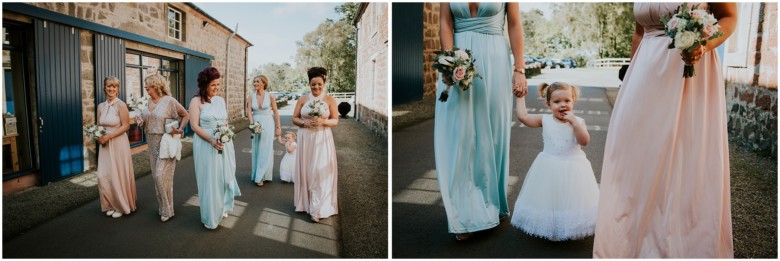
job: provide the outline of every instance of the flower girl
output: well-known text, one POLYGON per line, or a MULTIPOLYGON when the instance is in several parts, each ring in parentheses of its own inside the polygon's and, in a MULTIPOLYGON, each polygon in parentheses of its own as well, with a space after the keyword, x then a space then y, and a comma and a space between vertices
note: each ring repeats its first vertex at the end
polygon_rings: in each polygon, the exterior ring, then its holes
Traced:
POLYGON ((295 170, 295 166, 296 152, 297 145, 295 141, 297 137, 296 133, 289 131, 287 132, 283 141, 281 137, 278 137, 278 142, 285 145, 286 151, 285 155, 281 161, 279 170, 281 180, 285 182, 293 182, 293 178, 295 170))
POLYGON ((539 95, 546 99, 546 104, 553 114, 528 114, 523 96, 516 99, 516 115, 520 122, 529 127, 543 127, 544 150, 539 153, 529 169, 515 205, 511 224, 529 234, 554 241, 580 239, 594 234, 599 191, 591 165, 581 147, 587 145, 590 139, 584 120, 571 113, 580 91, 574 86, 559 81, 550 85, 543 83, 539 85, 539 95))

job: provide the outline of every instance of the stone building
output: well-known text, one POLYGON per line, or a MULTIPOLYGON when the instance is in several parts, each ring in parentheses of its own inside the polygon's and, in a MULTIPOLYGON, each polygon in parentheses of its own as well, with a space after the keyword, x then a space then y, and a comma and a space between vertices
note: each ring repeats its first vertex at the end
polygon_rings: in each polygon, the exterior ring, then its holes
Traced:
POLYGON ((388 128, 387 98, 388 83, 387 79, 388 53, 388 3, 372 2, 360 4, 354 23, 357 28, 357 69, 356 78, 355 111, 355 118, 382 136, 386 136, 388 128))
POLYGON ((726 81, 726 91, 728 115, 728 126, 729 140, 764 155, 777 157, 777 82, 778 78, 777 69, 777 34, 778 30, 777 3, 769 2, 761 3, 738 3, 738 25, 733 34, 724 45, 724 77, 726 81))
MULTIPOLYGON (((3 3, 3 55, 5 98, 3 102, 4 122, 3 171, 4 193, 35 185, 46 184, 96 168, 96 144, 82 134, 82 126, 96 123, 96 106, 106 100, 102 88, 102 80, 109 75, 117 76, 121 82, 120 98, 126 101, 129 94, 147 95, 142 85, 143 78, 152 73, 163 74, 170 83, 172 95, 186 107, 197 90, 197 73, 205 67, 214 66, 223 74, 221 96, 226 97, 230 118, 237 121, 242 118, 246 87, 247 50, 252 44, 191 3, 107 3, 103 2, 83 3, 3 3)), ((128 133, 134 153, 147 149, 141 131, 133 121, 128 133)))

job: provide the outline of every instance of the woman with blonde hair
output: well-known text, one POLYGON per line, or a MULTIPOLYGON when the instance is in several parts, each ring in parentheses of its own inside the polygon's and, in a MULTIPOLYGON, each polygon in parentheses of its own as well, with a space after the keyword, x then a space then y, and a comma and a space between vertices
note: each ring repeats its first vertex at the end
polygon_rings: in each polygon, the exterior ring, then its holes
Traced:
POLYGON ((250 123, 259 122, 262 129, 261 133, 257 134, 252 134, 252 174, 250 179, 260 187, 264 186, 264 181, 272 181, 273 177, 272 173, 274 164, 273 143, 274 138, 281 135, 280 120, 276 103, 275 97, 266 91, 269 85, 268 78, 264 75, 260 75, 253 78, 253 85, 255 89, 247 98, 246 111, 250 123))
POLYGON ((135 118, 144 129, 148 146, 149 159, 158 203, 158 213, 161 217, 161 221, 165 222, 174 216, 173 197, 173 180, 177 157, 172 157, 161 158, 160 148, 165 135, 169 134, 175 138, 182 134, 189 120, 189 115, 187 111, 177 100, 170 96, 168 81, 158 73, 144 78, 145 88, 150 97, 148 108, 135 118), (172 126, 167 126, 170 130, 166 132, 166 125, 172 126))
POLYGON ((121 89, 119 79, 113 76, 105 77, 103 90, 107 98, 105 102, 99 104, 97 110, 97 124, 105 128, 108 133, 99 138, 98 143, 100 143, 98 157, 97 176, 100 199, 101 211, 105 211, 107 216, 118 218, 136 210, 136 192, 135 179, 130 150, 129 140, 126 133, 129 128, 129 112, 126 104, 118 98, 121 89))

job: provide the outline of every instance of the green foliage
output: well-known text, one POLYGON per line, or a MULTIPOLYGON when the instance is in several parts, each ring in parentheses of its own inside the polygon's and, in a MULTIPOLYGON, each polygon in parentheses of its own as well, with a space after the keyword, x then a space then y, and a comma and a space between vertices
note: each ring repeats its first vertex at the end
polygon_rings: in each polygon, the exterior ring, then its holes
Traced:
POLYGON ((357 29, 352 25, 359 3, 346 3, 336 7, 336 12, 343 15, 339 20, 335 21, 329 19, 321 23, 314 31, 307 33, 301 41, 297 41, 298 48, 296 56, 296 62, 299 69, 304 71, 308 68, 316 66, 320 66, 328 69, 328 79, 327 84, 329 92, 350 92, 355 90, 356 70, 356 37, 357 29))
POLYGON ((633 3, 601 2, 585 3, 579 2, 577 3, 554 3, 551 8, 554 15, 549 21, 545 19, 542 12, 536 9, 521 14, 523 22, 525 53, 529 55, 553 58, 575 58, 580 62, 591 59, 604 58, 621 58, 630 56, 632 42, 635 25, 633 14, 633 3))

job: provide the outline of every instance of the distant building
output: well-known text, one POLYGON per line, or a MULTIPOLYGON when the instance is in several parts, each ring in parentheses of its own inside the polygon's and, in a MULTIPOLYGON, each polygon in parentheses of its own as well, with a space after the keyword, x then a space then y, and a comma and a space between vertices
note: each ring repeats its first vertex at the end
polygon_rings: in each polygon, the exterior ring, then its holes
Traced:
POLYGON ((388 8, 387 3, 370 2, 372 3, 361 3, 353 25, 358 28, 357 37, 357 67, 356 78, 355 111, 356 119, 366 125, 371 129, 383 136, 387 136, 388 124, 387 96, 388 84, 387 77, 388 55, 388 8))
POLYGON ((777 157, 777 108, 778 104, 777 93, 778 68, 777 51, 778 46, 777 37, 778 28, 777 3, 772 2, 752 3, 738 3, 738 21, 737 28, 724 45, 724 74, 726 82, 726 90, 729 140, 764 155, 777 157))
MULTIPOLYGON (((223 75, 223 91, 220 95, 226 98, 231 119, 241 119, 244 109, 247 48, 253 45, 191 3, 107 3, 103 2, 81 3, 3 3, 3 56, 5 99, 3 103, 4 120, 3 157, 4 194, 30 186, 46 184, 95 168, 96 162, 95 142, 82 135, 82 126, 96 123, 96 105, 106 100, 101 83, 106 76, 118 76, 123 86, 119 97, 124 100, 129 94, 146 95, 141 81, 150 73, 158 72, 169 80, 173 97, 186 106, 197 91, 197 72, 208 66, 215 66, 223 75)), ((146 148, 140 129, 134 123, 128 134, 135 153, 146 148)))

